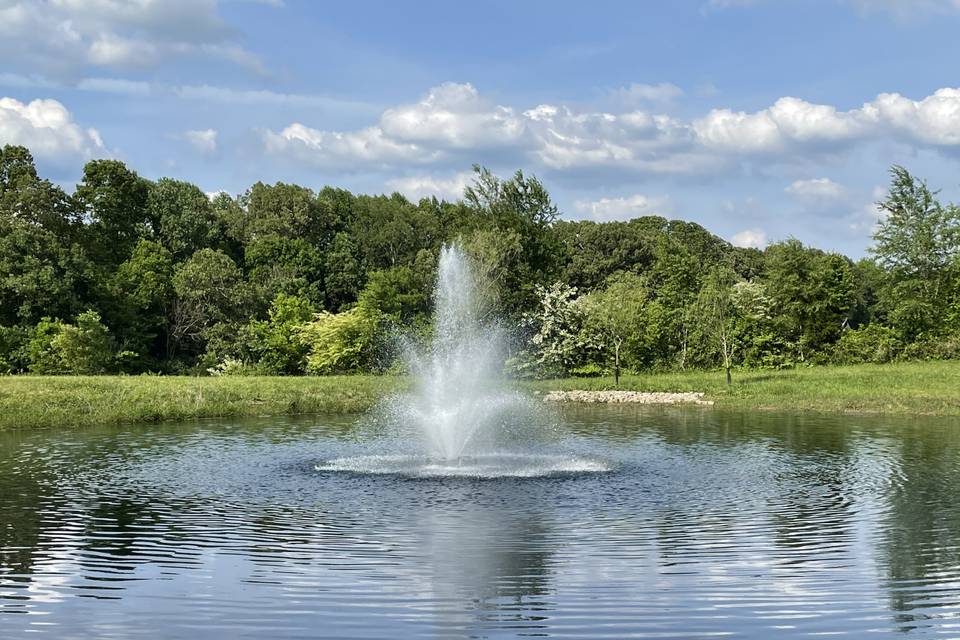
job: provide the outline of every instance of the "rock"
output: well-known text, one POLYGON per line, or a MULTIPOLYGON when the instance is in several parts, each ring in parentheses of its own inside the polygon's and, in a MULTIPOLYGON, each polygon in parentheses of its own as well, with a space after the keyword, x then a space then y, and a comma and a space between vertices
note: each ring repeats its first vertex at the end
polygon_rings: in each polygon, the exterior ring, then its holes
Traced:
POLYGON ((598 391, 570 390, 572 391, 550 391, 543 398, 543 402, 606 403, 610 404, 621 403, 646 404, 693 404, 711 406, 714 401, 704 400, 704 392, 645 392, 614 390, 598 391))

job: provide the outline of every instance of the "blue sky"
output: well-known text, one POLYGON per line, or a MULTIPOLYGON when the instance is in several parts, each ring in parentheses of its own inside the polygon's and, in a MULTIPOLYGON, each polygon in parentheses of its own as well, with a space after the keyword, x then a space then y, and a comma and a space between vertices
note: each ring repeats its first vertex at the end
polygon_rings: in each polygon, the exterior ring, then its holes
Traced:
POLYGON ((960 0, 695 0, 671 2, 401 2, 356 0, 336 3, 283 0, 0 0, 0 143, 27 144, 46 175, 70 187, 90 157, 118 157, 149 178, 169 176, 193 181, 206 191, 241 192, 257 180, 294 182, 317 188, 329 184, 361 191, 457 197, 476 162, 505 175, 519 168, 542 177, 567 218, 610 220, 653 214, 692 220, 739 244, 758 246, 790 236, 856 257, 865 254, 891 163, 904 164, 952 199, 957 196, 960 143, 960 81, 955 63, 959 58, 960 0))

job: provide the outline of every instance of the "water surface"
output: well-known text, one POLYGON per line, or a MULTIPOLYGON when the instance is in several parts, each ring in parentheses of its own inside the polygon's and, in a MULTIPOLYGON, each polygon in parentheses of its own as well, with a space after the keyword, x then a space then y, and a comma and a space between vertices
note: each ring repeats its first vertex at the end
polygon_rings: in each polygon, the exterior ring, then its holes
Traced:
POLYGON ((692 409, 571 408, 551 450, 602 464, 608 471, 564 469, 542 477, 450 478, 316 470, 328 461, 369 454, 368 435, 348 418, 272 419, 0 435, 0 637, 107 638, 343 638, 406 637, 461 638, 568 637, 786 638, 833 634, 855 637, 960 637, 960 425, 956 420, 801 416, 692 409))

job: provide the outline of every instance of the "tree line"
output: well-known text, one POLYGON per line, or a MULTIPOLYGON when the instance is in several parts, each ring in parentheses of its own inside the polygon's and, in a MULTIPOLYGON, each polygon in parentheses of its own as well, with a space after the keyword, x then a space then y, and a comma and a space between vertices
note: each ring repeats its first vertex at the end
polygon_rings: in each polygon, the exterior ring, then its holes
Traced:
POLYGON ((210 197, 192 183, 166 178, 149 181, 117 160, 91 160, 72 194, 39 175, 28 148, 6 145, 0 152, 0 373, 73 374, 120 373, 317 374, 383 371, 397 367, 390 348, 398 331, 421 336, 430 334, 430 298, 440 246, 458 241, 476 266, 484 312, 515 331, 508 368, 512 375, 538 377, 702 368, 778 368, 815 363, 884 362, 897 359, 958 357, 960 348, 960 210, 902 167, 894 167, 869 258, 856 261, 788 239, 761 250, 735 247, 694 223, 649 216, 622 222, 566 221, 539 180, 519 172, 503 179, 478 166, 462 199, 452 202, 429 197, 413 203, 401 195, 362 195, 328 186, 318 191, 291 184, 256 184, 236 198, 224 193, 210 197))

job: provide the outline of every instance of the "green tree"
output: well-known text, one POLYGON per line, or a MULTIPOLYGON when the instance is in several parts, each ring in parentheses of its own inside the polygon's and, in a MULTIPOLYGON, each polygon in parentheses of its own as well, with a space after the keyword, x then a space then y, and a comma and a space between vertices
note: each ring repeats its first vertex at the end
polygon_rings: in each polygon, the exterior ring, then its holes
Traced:
POLYGON ((245 247, 245 263, 251 284, 257 289, 259 299, 264 305, 281 293, 308 298, 315 304, 323 304, 324 299, 323 284, 325 257, 317 246, 301 238, 288 238, 274 233, 252 239, 245 247))
POLYGON ((168 355, 167 325, 174 303, 174 290, 173 283, 174 263, 172 254, 160 243, 148 240, 140 240, 127 260, 119 265, 109 285, 111 295, 106 316, 122 349, 138 353, 141 357, 141 365, 146 367, 150 352, 156 357, 168 355))
POLYGON ((771 245, 766 252, 767 263, 764 283, 773 307, 777 312, 777 321, 783 336, 796 347, 800 360, 805 361, 810 353, 833 343, 848 324, 856 303, 857 286, 850 261, 844 257, 808 248, 794 238, 771 245))
POLYGON ((886 198, 876 204, 887 214, 881 221, 874 235, 875 244, 871 249, 878 263, 888 273, 888 280, 880 295, 891 323, 912 339, 926 332, 935 332, 942 328, 946 307, 944 301, 954 276, 953 267, 960 251, 960 214, 955 206, 941 204, 925 182, 916 178, 901 166, 891 168, 891 184, 886 198))
POLYGON ((598 344, 603 352, 612 358, 615 384, 619 385, 622 358, 625 346, 629 348, 632 364, 636 366, 649 359, 651 345, 647 331, 649 324, 647 320, 658 313, 657 306, 651 295, 647 281, 643 277, 630 273, 614 276, 604 289, 592 292, 581 299, 585 330, 597 338, 585 340, 598 344))
POLYGON ((151 237, 154 233, 156 221, 150 219, 147 212, 147 205, 150 183, 126 167, 122 162, 114 160, 94 160, 85 165, 82 182, 77 185, 75 196, 87 221, 91 252, 98 264, 108 267, 118 264, 127 258, 140 237, 151 237))
POLYGON ((160 241, 171 253, 176 261, 182 261, 198 250, 204 248, 220 248, 224 240, 224 229, 209 198, 195 185, 165 177, 150 185, 147 201, 147 217, 157 231, 157 235, 160 241))
POLYGON ((733 365, 733 360, 737 347, 736 334, 737 308, 734 301, 734 286, 736 282, 736 276, 732 270, 726 267, 721 266, 713 269, 707 276, 698 297, 696 308, 701 330, 718 355, 725 371, 727 384, 732 384, 731 370, 733 365))
POLYGON ((543 184, 535 177, 527 177, 519 170, 510 179, 501 179, 485 168, 474 166, 475 182, 464 190, 464 200, 490 228, 517 233, 521 239, 523 261, 516 265, 509 282, 505 283, 502 299, 505 310, 512 315, 518 315, 523 309, 532 306, 535 297, 534 292, 536 285, 549 282, 555 270, 560 247, 551 231, 552 226, 559 216, 559 211, 543 184))
POLYGON ((326 304, 326 308, 333 310, 341 310, 356 301, 365 279, 359 260, 359 250, 353 238, 347 232, 341 232, 336 234, 331 244, 330 250, 324 256, 324 272, 325 276, 324 289, 326 304))
POLYGON ((195 352, 205 343, 207 333, 216 325, 223 323, 236 323, 245 317, 249 300, 249 292, 241 271, 229 257, 221 251, 210 249, 200 249, 184 263, 176 265, 172 282, 175 296, 171 319, 170 337, 173 342, 169 351, 173 352, 173 347, 190 348, 195 352))

